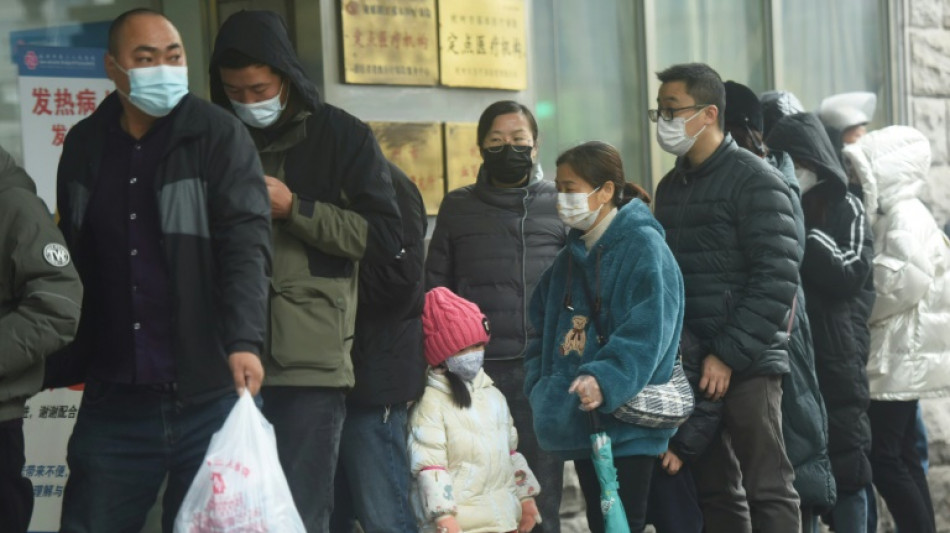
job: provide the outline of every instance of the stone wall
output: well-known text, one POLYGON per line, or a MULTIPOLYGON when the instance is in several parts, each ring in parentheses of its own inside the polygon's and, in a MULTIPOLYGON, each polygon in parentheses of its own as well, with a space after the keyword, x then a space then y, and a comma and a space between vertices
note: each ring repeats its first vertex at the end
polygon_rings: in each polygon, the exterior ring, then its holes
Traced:
POLYGON ((904 50, 903 58, 906 68, 904 79, 900 80, 907 98, 908 124, 919 129, 930 139, 933 152, 933 158, 928 191, 926 199, 941 227, 950 220, 950 145, 947 128, 950 117, 950 0, 905 0, 905 26, 897 31, 904 50))

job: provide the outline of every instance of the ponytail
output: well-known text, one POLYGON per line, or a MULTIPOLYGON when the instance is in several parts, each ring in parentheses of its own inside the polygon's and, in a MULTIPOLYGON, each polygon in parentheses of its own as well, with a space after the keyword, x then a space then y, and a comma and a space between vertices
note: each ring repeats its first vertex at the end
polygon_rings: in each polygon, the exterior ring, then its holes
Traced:
POLYGON ((453 402, 460 408, 468 408, 471 406, 472 402, 471 394, 465 382, 462 378, 447 369, 444 375, 445 375, 449 383, 452 394, 453 402))
POLYGON ((645 204, 649 205, 651 201, 651 197, 643 188, 636 184, 629 182, 625 182, 623 187, 615 203, 616 203, 618 207, 622 207, 634 199, 640 199, 645 204))

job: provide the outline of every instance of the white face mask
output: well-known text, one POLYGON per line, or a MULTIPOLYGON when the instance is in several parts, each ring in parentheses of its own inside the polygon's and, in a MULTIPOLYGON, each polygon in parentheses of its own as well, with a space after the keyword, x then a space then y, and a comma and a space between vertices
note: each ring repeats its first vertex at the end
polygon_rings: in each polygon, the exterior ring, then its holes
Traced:
POLYGON ((688 136, 686 132, 686 123, 702 113, 705 108, 702 108, 689 118, 675 117, 670 121, 660 118, 657 122, 657 130, 656 134, 657 142, 663 150, 677 156, 683 156, 691 149, 699 135, 705 130, 706 124, 692 137, 688 136))
POLYGON ((262 129, 273 125, 280 117, 286 106, 286 102, 282 105, 280 100, 283 85, 282 81, 281 87, 276 96, 267 100, 247 104, 229 99, 237 117, 249 126, 262 129))
POLYGON ((445 361, 447 369, 464 380, 470 382, 474 380, 483 365, 484 355, 484 350, 478 350, 450 357, 445 361))
POLYGON ((601 208, 592 211, 589 206, 588 198, 600 189, 600 186, 589 193, 558 193, 557 202, 557 208, 559 217, 567 226, 583 231, 588 230, 594 223, 601 208))
POLYGON ((818 181, 817 175, 813 171, 803 168, 796 168, 795 173, 800 186, 801 194, 803 195, 816 185, 817 185, 818 181))
POLYGON ((162 117, 168 115, 188 93, 188 87, 187 66, 160 65, 151 67, 142 67, 125 70, 115 62, 116 68, 128 76, 130 83, 130 93, 126 94, 117 88, 115 89, 145 114, 155 117, 162 117))

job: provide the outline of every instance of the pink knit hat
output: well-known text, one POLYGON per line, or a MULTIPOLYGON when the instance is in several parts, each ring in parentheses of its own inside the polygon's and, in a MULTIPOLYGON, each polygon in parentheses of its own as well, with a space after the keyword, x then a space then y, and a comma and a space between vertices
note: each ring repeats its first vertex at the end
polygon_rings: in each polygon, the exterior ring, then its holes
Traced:
POLYGON ((425 305, 422 316, 423 331, 425 338, 425 358, 431 366, 437 366, 451 356, 468 347, 489 341, 490 333, 487 318, 482 314, 477 305, 455 294, 445 287, 436 287, 425 294, 425 305))

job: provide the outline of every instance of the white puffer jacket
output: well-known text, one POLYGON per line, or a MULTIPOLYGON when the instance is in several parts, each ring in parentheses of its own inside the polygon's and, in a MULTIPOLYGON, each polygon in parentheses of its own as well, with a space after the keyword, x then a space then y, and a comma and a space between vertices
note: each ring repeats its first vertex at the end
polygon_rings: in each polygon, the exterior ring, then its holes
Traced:
POLYGON ((462 409, 453 404, 450 386, 446 377, 437 371, 430 370, 425 394, 411 412, 408 442, 413 483, 411 498, 421 532, 435 531, 435 521, 442 516, 454 514, 462 531, 467 533, 516 531, 521 515, 521 500, 536 496, 541 489, 522 455, 517 452, 517 435, 505 398, 485 372, 481 370, 469 387, 472 398, 471 408, 462 409))
POLYGON ((918 196, 924 187, 931 157, 930 142, 921 132, 907 126, 893 126, 864 135, 859 142, 844 148, 845 157, 863 185, 866 210, 872 225, 875 246, 874 281, 877 297, 869 322, 871 330, 871 351, 867 368, 872 400, 901 401, 950 395, 950 243, 918 196))

